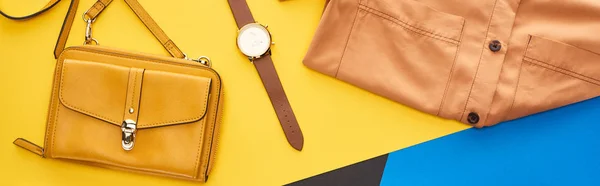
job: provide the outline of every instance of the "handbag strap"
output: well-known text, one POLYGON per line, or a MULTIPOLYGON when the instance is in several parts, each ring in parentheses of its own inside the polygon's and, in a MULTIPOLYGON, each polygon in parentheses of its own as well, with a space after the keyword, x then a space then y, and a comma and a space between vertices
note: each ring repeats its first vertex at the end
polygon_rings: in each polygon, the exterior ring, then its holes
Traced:
MULTIPOLYGON (((180 58, 187 58, 186 54, 183 53, 165 33, 143 8, 137 0, 125 0, 126 4, 131 8, 138 17, 144 24, 160 42, 163 46, 173 57, 180 58)), ((61 54, 65 47, 76 13, 79 2, 79 0, 71 0, 68 11, 65 17, 54 51, 54 57, 57 58, 61 54)), ((91 37, 91 24, 95 21, 97 17, 113 0, 97 0, 90 9, 89 9, 84 13, 83 18, 87 22, 86 37, 86 44, 92 43, 92 41, 97 42, 96 40, 91 37)), ((28 15, 22 16, 11 16, 0 10, 0 14, 9 19, 16 20, 23 20, 31 18, 49 10, 62 0, 52 0, 38 11, 28 15)))
MULTIPOLYGON (((160 42, 167 51, 174 57, 187 59, 187 57, 173 42, 164 32, 142 7, 137 0, 124 0, 135 13, 138 17, 160 42)), ((54 54, 56 59, 61 54, 65 47, 71 26, 74 20, 75 14, 79 1, 80 0, 71 0, 68 12, 66 16, 58 39, 55 48, 54 54)), ((87 23, 86 38, 86 44, 97 41, 91 37, 91 25, 97 17, 113 0, 97 0, 91 8, 84 13, 83 18, 87 23)), ((44 157, 44 148, 23 138, 17 138, 13 143, 18 146, 34 153, 40 156, 44 157)), ((23 16, 11 16, 5 13, 0 10, 0 14, 10 19, 17 20, 22 20, 34 17, 50 9, 62 0, 52 0, 40 10, 32 14, 23 16)), ((210 61, 206 56, 201 56, 197 61, 210 67, 210 61)))

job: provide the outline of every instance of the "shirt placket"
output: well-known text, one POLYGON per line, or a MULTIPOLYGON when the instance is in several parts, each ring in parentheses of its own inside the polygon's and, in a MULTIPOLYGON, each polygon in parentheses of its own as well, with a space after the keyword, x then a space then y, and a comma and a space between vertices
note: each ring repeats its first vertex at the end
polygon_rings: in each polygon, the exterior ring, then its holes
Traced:
POLYGON ((485 39, 482 44, 483 49, 480 56, 473 79, 463 112, 460 120, 464 123, 472 124, 478 127, 482 127, 486 122, 490 107, 498 81, 503 62, 505 58, 507 49, 510 45, 507 43, 510 37, 514 22, 518 1, 514 0, 496 0, 489 20, 485 39))

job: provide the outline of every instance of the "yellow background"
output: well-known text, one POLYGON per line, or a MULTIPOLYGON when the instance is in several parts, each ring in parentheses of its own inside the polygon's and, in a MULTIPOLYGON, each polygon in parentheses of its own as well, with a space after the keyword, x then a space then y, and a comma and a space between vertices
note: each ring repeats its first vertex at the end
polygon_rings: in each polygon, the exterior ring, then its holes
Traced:
MULTIPOLYGON (((206 55, 212 59, 214 68, 221 74, 225 88, 225 106, 221 137, 215 166, 206 185, 281 185, 366 159, 468 128, 468 126, 427 115, 303 67, 302 60, 317 27, 325 0, 247 0, 251 10, 258 23, 268 24, 276 45, 272 48, 274 63, 305 137, 304 149, 301 153, 293 149, 287 142, 259 78, 253 66, 236 48, 235 41, 237 28, 226 0, 180 0, 160 1, 140 0, 142 5, 181 49, 191 57, 206 55)), ((53 9, 37 17, 24 21, 14 21, 0 17, 0 118, 0 185, 198 185, 198 183, 85 166, 53 159, 43 159, 10 143, 17 137, 23 137, 42 145, 54 65, 53 50, 69 1, 64 0, 53 9)), ((115 0, 99 17, 93 26, 93 35, 104 46, 163 55, 169 55, 122 0, 115 0)), ((21 15, 35 11, 45 4, 48 0, 0 0, 0 9, 12 14, 21 15)), ((80 15, 93 4, 94 0, 82 0, 69 39, 68 46, 80 45, 83 41, 85 25, 80 15)))

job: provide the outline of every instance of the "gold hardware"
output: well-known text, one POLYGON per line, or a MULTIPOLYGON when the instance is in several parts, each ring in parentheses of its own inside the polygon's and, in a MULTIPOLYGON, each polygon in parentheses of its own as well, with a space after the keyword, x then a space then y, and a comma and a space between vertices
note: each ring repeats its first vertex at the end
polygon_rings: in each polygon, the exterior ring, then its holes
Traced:
POLYGON ((96 39, 92 37, 92 23, 96 20, 94 19, 86 19, 85 12, 83 16, 84 22, 85 20, 87 24, 86 27, 85 38, 84 45, 91 44, 99 45, 99 43, 96 39))
POLYGON ((193 61, 198 62, 201 64, 206 66, 207 67, 211 68, 212 64, 210 58, 206 56, 201 56, 196 59, 192 59, 188 58, 187 54, 183 53, 184 57, 184 59, 193 61))
POLYGON ((200 62, 199 63, 204 65, 210 68, 211 66, 211 62, 210 58, 209 58, 206 56, 201 56, 197 59, 192 61, 200 62))
POLYGON ((132 120, 128 119, 124 120, 121 127, 122 133, 122 148, 127 151, 132 150, 132 149, 134 146, 135 137, 136 131, 136 122, 132 120))

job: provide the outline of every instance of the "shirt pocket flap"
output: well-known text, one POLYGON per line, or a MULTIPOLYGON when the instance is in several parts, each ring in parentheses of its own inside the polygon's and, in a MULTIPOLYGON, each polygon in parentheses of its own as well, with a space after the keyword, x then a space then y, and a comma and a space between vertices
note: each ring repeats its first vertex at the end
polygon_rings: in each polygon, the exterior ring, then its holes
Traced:
POLYGON ((525 60, 531 60, 546 64, 552 67, 560 69, 577 75, 586 77, 596 81, 600 79, 600 69, 600 65, 594 65, 596 61, 600 61, 600 55, 593 52, 570 45, 536 36, 531 36, 531 37, 525 56, 525 60), (587 62, 585 66, 583 62, 587 62))
MULTIPOLYGON (((129 77, 129 72, 131 68, 122 66, 93 62, 73 60, 65 60, 62 69, 59 88, 59 96, 61 104, 70 109, 109 123, 120 126, 124 118, 129 77)), ((140 105, 137 125, 139 129, 189 123, 202 119, 206 114, 211 79, 207 78, 152 70, 145 70, 142 81, 142 87, 140 93, 140 105)))

